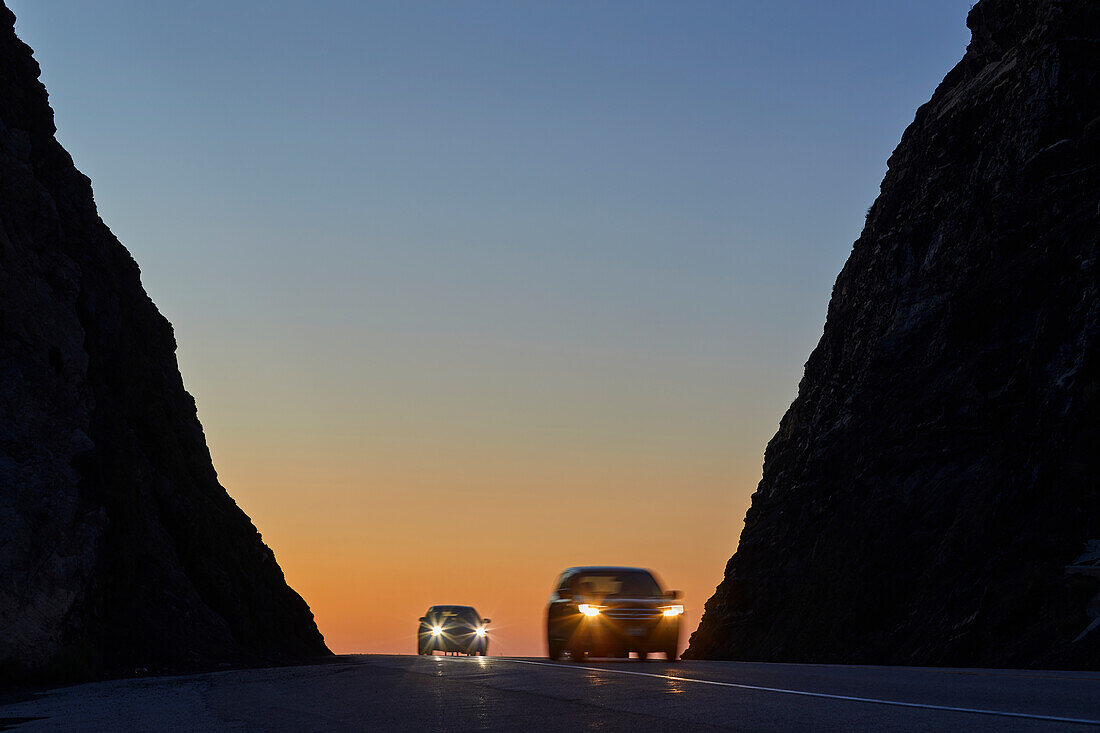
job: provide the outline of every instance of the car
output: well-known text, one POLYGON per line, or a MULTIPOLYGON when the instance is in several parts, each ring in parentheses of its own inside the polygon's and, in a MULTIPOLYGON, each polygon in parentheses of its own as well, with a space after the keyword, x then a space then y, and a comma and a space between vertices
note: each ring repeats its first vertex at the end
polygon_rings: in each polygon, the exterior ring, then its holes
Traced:
POLYGON ((435 605, 430 607, 424 616, 419 619, 417 650, 419 655, 429 655, 436 651, 447 653, 464 653, 468 655, 486 655, 489 643, 488 626, 490 619, 481 617, 473 607, 461 605, 435 605))
POLYGON ((649 653, 664 652, 670 661, 676 660, 680 636, 680 622, 684 609, 678 601, 682 595, 679 591, 664 590, 652 572, 643 568, 608 566, 570 567, 558 577, 548 603, 546 620, 548 656, 557 661, 567 650, 574 661, 583 660, 587 655, 626 658, 633 651, 644 661, 649 653))

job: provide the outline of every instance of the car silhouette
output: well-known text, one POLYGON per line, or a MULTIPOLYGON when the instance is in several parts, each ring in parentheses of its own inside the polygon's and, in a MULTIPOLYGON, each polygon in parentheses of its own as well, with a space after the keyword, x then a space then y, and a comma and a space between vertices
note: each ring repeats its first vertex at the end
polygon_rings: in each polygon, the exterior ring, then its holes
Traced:
POLYGON ((481 617, 473 607, 456 605, 437 605, 429 608, 425 615, 419 619, 417 650, 419 655, 429 655, 436 651, 447 653, 464 653, 470 655, 486 655, 489 641, 487 626, 491 619, 481 617))
POLYGON ((551 659, 560 659, 565 651, 569 651, 574 662, 583 660, 586 655, 627 658, 632 651, 641 659, 654 652, 664 652, 670 661, 677 658, 683 605, 674 602, 681 598, 680 591, 665 591, 650 570, 631 567, 590 566, 569 568, 558 577, 547 607, 547 636, 548 654, 551 659))

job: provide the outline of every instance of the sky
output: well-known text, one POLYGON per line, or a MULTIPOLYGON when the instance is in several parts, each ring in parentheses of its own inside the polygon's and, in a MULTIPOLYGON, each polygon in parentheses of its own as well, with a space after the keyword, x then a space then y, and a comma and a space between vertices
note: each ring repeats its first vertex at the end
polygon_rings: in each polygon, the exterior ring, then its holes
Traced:
POLYGON ((138 261, 146 290, 175 327, 183 381, 195 398, 220 480, 272 547, 290 583, 308 601, 330 648, 337 652, 413 652, 418 617, 432 604, 471 604, 492 621, 490 654, 544 654, 544 606, 557 572, 577 564, 648 566, 685 597, 684 646, 734 550, 770 438, 797 391, 804 363, 820 336, 831 287, 860 230, 901 133, 966 47, 969 0, 712 2, 363 2, 359 0, 8 0, 20 37, 34 49, 56 116, 58 138, 93 184, 100 215, 138 261))

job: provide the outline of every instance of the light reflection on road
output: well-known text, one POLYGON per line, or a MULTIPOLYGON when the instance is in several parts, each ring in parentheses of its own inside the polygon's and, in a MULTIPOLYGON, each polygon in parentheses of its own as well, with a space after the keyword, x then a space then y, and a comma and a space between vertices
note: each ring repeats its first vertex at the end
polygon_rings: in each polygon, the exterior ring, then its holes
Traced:
POLYGON ((607 685, 609 681, 606 676, 601 674, 594 670, 586 671, 585 678, 590 686, 597 687, 607 685))
POLYGON ((665 690, 667 693, 676 694, 682 694, 685 690, 685 684, 683 680, 671 678, 666 678, 665 690))

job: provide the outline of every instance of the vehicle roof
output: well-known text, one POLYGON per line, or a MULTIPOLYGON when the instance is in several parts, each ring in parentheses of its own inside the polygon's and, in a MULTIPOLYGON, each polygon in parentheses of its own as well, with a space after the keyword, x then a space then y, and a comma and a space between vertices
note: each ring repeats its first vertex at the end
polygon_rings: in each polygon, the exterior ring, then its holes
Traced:
POLYGON ((466 610, 475 611, 474 607, 465 605, 449 604, 437 604, 429 607, 429 610, 436 609, 466 610))
POLYGON ((581 572, 592 573, 609 572, 640 572, 652 575, 652 571, 644 568, 624 566, 578 566, 565 569, 564 573, 581 572))

